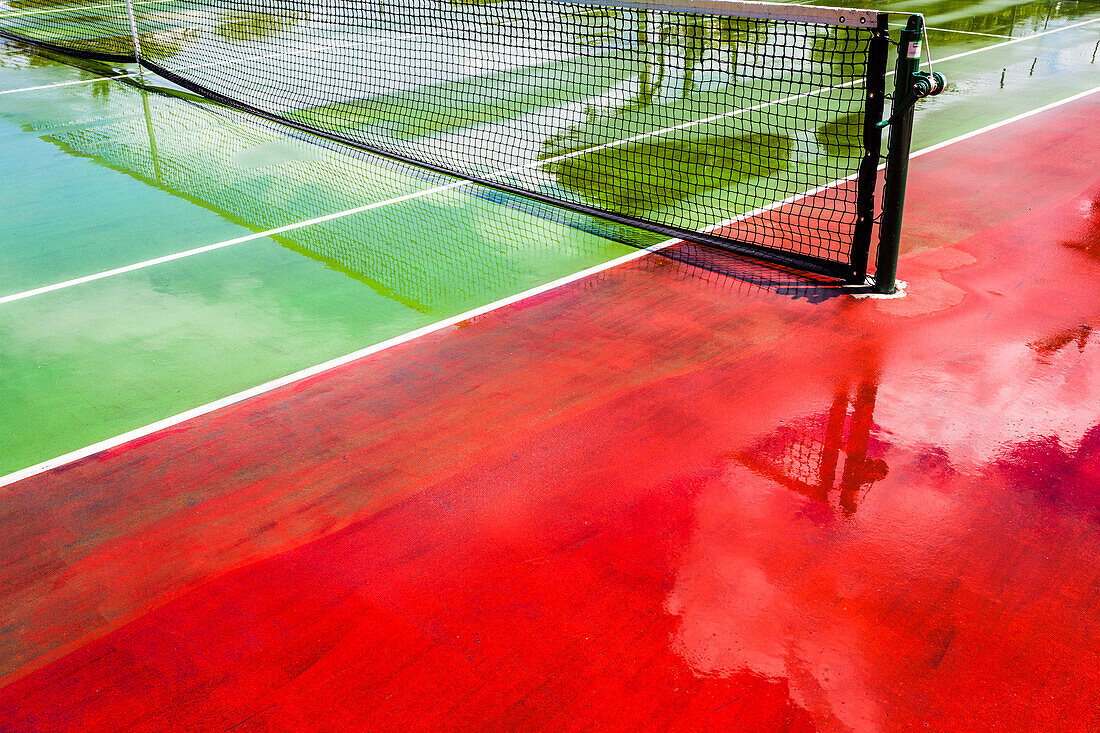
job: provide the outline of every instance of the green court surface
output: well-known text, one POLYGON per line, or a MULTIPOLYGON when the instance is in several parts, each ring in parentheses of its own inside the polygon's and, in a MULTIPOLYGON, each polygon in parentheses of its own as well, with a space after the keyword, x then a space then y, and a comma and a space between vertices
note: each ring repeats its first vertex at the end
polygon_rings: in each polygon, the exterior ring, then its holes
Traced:
MULTIPOLYGON (((635 251, 629 243, 655 243, 654 236, 612 227, 377 159, 185 97, 149 92, 112 79, 66 85, 95 75, 13 42, 0 42, 0 154, 7 170, 0 180, 0 361, 5 377, 0 387, 0 474, 15 471, 635 251), (185 256, 47 292, 36 289, 173 255, 185 256)), ((933 59, 950 81, 947 93, 918 106, 915 151, 1096 87, 1100 80, 1100 2, 999 2, 873 2, 876 9, 926 13, 933 59)))

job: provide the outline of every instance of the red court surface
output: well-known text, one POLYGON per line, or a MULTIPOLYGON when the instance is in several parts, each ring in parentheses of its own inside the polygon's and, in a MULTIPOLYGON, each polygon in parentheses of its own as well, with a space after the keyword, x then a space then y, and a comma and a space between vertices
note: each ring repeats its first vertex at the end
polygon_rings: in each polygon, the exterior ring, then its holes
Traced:
POLYGON ((1100 178, 1100 93, 914 159, 910 175, 905 252, 899 270, 910 294, 897 300, 858 299, 808 287, 782 294, 650 256, 6 488, 0 542, 18 551, 0 566, 7 623, 0 631, 0 728, 7 730, 351 730, 532 729, 1095 731, 1100 729, 1100 178))

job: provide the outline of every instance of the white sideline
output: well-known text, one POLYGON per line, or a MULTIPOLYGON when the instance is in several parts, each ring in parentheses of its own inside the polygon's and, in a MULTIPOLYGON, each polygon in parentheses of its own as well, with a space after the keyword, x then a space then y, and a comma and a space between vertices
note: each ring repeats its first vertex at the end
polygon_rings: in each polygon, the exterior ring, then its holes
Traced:
POLYGON ((428 189, 419 190, 397 197, 325 215, 259 232, 255 232, 228 240, 198 247, 68 280, 0 297, 0 305, 126 273, 259 239, 265 238, 309 226, 329 221, 445 191, 469 184, 469 181, 462 180, 428 189))
POLYGON ((964 141, 985 133, 1030 117, 1060 106, 1073 102, 1093 94, 1100 92, 1100 85, 1084 91, 1000 121, 950 139, 921 149, 910 154, 910 159, 930 153, 956 143, 964 141))
MULTIPOLYGON (((957 59, 966 57, 992 49, 1001 48, 1056 33, 1077 28, 1094 23, 1100 22, 1100 16, 1076 23, 1021 37, 967 51, 962 52, 938 59, 933 60, 936 63, 941 63, 957 59)), ((924 66, 927 62, 922 63, 924 66)))
POLYGON ((445 319, 353 352, 186 411, 1 477, 0 488, 68 464, 179 424, 186 421, 322 373, 348 363, 430 334, 461 322, 557 288, 596 273, 641 257, 658 247, 636 251, 611 261, 445 319))
MULTIPOLYGON (((178 414, 0 477, 0 488, 82 459, 225 407, 322 373, 331 369, 441 330, 461 322, 508 306, 639 258, 672 244, 677 240, 671 240, 640 250, 508 297, 465 312, 351 353, 296 372, 178 414)), ((1100 86, 1091 89, 917 151, 910 157, 917 157, 1075 101, 1100 91, 1100 86)), ((789 199, 794 200, 828 188, 838 181, 789 199)), ((764 209, 782 205, 785 200, 764 209)), ((748 212, 745 217, 759 212, 748 212)))
POLYGON ((55 83, 22 88, 6 90, 0 90, 0 95, 48 89, 93 83, 98 81, 111 80, 115 80, 140 76, 135 72, 127 73, 109 76, 98 76, 93 78, 55 83))

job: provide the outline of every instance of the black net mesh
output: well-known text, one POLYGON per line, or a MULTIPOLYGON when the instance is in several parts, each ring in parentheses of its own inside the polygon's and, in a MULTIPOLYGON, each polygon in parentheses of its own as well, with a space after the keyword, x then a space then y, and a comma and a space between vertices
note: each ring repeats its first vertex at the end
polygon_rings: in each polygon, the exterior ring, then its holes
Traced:
MULTIPOLYGON (((221 102, 409 162, 674 236, 789 255, 831 274, 862 276, 870 233, 857 222, 870 219, 867 176, 857 176, 866 159, 878 163, 878 143, 868 119, 868 77, 880 85, 884 69, 867 69, 876 28, 840 26, 802 20, 760 19, 551 1, 411 0, 301 2, 290 0, 139 0, 133 4, 142 63, 168 79, 221 102)), ((125 3, 60 3, 52 0, 0 1, 0 32, 105 59, 133 52, 125 3)))
POLYGON ((0 4, 0 33, 9 37, 29 41, 73 55, 113 61, 132 61, 134 57, 134 44, 125 3, 116 0, 75 2, 71 0, 3 0, 0 4))

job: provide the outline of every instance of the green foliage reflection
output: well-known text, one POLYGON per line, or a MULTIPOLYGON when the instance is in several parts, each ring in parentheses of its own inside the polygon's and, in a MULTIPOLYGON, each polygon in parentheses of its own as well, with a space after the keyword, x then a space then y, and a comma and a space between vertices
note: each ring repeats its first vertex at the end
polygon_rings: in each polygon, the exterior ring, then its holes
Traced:
MULTIPOLYGON (((744 136, 714 136, 683 139, 661 139, 595 150, 548 163, 545 168, 558 179, 559 184, 601 207, 630 216, 642 216, 707 191, 729 188, 753 176, 768 175, 787 167, 791 146, 789 138, 770 134, 755 134, 744 136)), ((542 155, 544 159, 572 152, 560 150, 542 155)))
POLYGON ((231 15, 220 22, 215 31, 217 36, 222 40, 228 42, 239 42, 261 40, 273 36, 294 26, 299 22, 299 18, 293 13, 275 14, 269 13, 251 12, 231 15))

